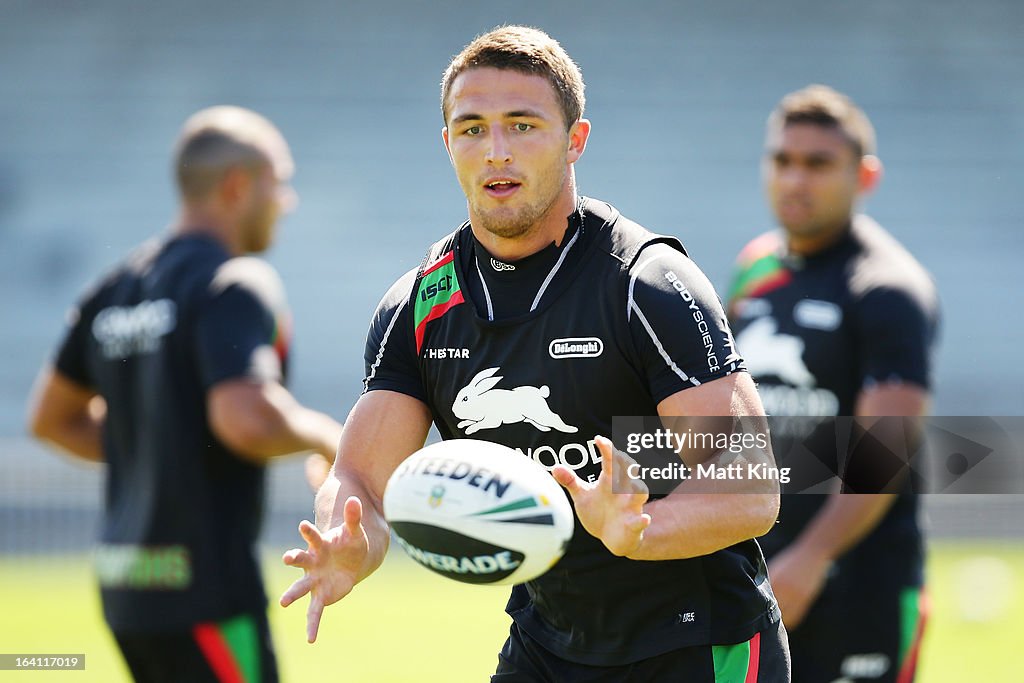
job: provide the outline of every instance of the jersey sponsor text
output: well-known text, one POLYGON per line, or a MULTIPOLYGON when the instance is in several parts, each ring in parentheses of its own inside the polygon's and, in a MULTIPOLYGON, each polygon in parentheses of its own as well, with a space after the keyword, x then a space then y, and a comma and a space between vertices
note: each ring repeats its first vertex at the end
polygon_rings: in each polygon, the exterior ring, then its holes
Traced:
POLYGON ((701 336, 701 342, 704 347, 709 371, 714 372, 721 369, 714 346, 714 341, 710 333, 710 327, 695 299, 685 285, 673 271, 669 270, 665 274, 665 278, 680 295, 687 304, 701 336))
POLYGON ((604 342, 598 337, 583 337, 581 338, 562 338, 551 340, 548 349, 549 356, 556 359, 567 358, 598 357, 604 352, 604 342))
POLYGON ((92 324, 92 333, 100 345, 103 356, 108 359, 122 358, 139 354, 154 353, 158 348, 162 337, 174 330, 177 322, 175 302, 169 299, 161 299, 154 301, 145 301, 133 306, 113 306, 102 309, 95 317, 92 324))

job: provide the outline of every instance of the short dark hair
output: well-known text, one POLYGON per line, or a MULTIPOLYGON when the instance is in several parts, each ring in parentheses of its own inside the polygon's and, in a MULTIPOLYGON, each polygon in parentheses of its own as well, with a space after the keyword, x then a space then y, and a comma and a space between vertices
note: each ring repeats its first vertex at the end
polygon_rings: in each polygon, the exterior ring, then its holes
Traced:
POLYGON ((215 188, 230 167, 242 166, 255 170, 275 159, 290 164, 291 160, 287 144, 280 132, 269 120, 254 111, 235 106, 221 105, 202 110, 192 115, 185 123, 175 146, 174 159, 174 171, 180 195, 186 201, 202 200, 215 188))
POLYGON ((814 84, 788 94, 783 98, 769 117, 767 127, 769 134, 791 124, 807 123, 838 130, 849 142, 857 158, 876 152, 876 142, 874 129, 866 114, 846 95, 826 85, 814 84))
POLYGON ((446 125, 448 117, 448 97, 453 83, 458 76, 470 69, 484 67, 512 70, 527 74, 543 76, 550 82, 556 93, 564 116, 567 130, 582 117, 585 103, 584 91, 585 87, 580 69, 557 41, 539 29, 522 26, 501 26, 477 37, 453 58, 443 75, 441 83, 441 110, 446 125))

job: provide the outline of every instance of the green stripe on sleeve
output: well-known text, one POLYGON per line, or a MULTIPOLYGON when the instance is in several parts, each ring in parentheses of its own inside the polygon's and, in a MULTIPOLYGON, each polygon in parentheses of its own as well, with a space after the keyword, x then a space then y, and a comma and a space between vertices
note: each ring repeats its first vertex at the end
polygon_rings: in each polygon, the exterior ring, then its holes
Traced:
POLYGON ((245 683, 258 683, 262 680, 261 675, 261 667, 260 646, 255 619, 252 615, 242 615, 218 623, 218 627, 224 640, 232 653, 244 677, 245 683))
POLYGON ((920 619, 920 588, 907 588, 901 592, 900 599, 900 645, 898 663, 902 665, 915 642, 920 619))
POLYGON ((770 277, 784 268, 776 254, 768 254, 756 260, 737 274, 729 295, 730 300, 734 300, 740 297, 753 288, 752 284, 770 277))
POLYGON ((746 641, 735 645, 718 645, 712 646, 714 665, 715 683, 745 683, 750 657, 750 642, 746 641))

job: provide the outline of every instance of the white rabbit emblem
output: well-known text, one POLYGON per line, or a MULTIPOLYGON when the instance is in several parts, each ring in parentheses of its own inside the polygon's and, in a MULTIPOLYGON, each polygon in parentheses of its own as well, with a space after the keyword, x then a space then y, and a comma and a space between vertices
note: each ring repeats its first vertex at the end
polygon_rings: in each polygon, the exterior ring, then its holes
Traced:
POLYGON ((755 377, 763 375, 774 375, 783 381, 797 387, 815 387, 815 379, 806 366, 802 357, 805 346, 804 341, 799 337, 778 333, 776 323, 772 318, 764 317, 748 325, 736 338, 736 344, 744 354, 748 371, 755 377))
POLYGON ((475 375, 468 385, 459 391, 452 407, 453 413, 461 420, 458 424, 458 429, 464 429, 467 436, 484 429, 496 428, 504 424, 525 422, 544 432, 554 429, 566 433, 576 433, 578 429, 565 423, 546 403, 551 391, 547 385, 539 387, 529 386, 516 387, 510 390, 493 388, 503 377, 494 375, 501 367, 494 367, 482 371, 475 375))

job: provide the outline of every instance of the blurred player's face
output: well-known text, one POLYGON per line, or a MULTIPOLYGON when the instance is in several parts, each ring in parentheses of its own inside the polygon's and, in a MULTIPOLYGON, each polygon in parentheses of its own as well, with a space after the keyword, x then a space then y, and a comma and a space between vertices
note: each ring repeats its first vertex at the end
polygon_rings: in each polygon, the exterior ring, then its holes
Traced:
POLYGON ((567 132, 566 123, 553 87, 545 77, 489 67, 479 67, 468 70, 456 78, 449 93, 447 124, 443 136, 459 182, 467 198, 470 218, 475 226, 501 238, 514 239, 530 233, 548 218, 564 227, 565 216, 572 210, 571 204, 564 215, 553 215, 573 193, 570 166, 582 154, 589 128, 587 121, 578 122, 567 132))
POLYGON ((843 229, 850 221, 861 186, 861 162, 848 141, 839 130, 810 123, 788 124, 768 138, 763 168, 765 187, 771 207, 778 221, 792 238, 814 239, 827 237, 843 229))
POLYGON ((268 249, 274 239, 275 228, 280 217, 294 208, 297 197, 290 184, 292 165, 290 157, 278 154, 272 162, 260 165, 253 173, 251 191, 241 219, 241 232, 244 251, 248 253, 258 253, 268 249))

